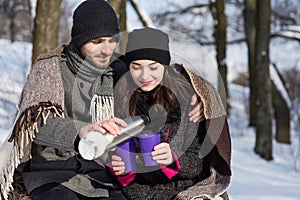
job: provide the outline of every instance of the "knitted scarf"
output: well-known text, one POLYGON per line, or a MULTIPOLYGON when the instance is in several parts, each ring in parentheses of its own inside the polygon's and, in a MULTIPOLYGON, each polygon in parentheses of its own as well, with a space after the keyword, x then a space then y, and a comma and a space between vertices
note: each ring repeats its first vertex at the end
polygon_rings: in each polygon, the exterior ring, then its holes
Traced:
POLYGON ((110 66, 106 68, 99 68, 92 65, 87 61, 83 59, 79 56, 80 54, 75 47, 71 44, 67 47, 66 56, 68 65, 71 70, 76 76, 75 83, 77 86, 74 87, 75 92, 79 93, 82 97, 84 96, 88 98, 92 96, 90 107, 90 114, 92 117, 92 123, 109 119, 114 116, 113 101, 113 70, 110 66), (81 90, 80 83, 84 82, 86 88, 91 88, 90 91, 81 90))

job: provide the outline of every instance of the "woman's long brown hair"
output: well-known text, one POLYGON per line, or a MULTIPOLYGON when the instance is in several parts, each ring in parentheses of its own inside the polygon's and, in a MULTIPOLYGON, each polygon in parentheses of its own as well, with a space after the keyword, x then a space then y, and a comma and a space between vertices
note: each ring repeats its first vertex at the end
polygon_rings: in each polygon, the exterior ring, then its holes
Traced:
MULTIPOLYGON (((165 66, 164 74, 163 78, 162 83, 155 88, 151 93, 153 98, 153 103, 161 105, 166 111, 168 116, 174 109, 178 109, 178 101, 189 101, 193 90, 191 86, 187 80, 172 67, 168 66, 165 66)), ((120 79, 116 86, 114 91, 115 103, 115 115, 118 117, 128 117, 128 115, 132 116, 136 115, 136 111, 138 103, 142 101, 142 95, 140 95, 144 92, 140 90, 133 81, 130 72, 128 72, 120 79)))

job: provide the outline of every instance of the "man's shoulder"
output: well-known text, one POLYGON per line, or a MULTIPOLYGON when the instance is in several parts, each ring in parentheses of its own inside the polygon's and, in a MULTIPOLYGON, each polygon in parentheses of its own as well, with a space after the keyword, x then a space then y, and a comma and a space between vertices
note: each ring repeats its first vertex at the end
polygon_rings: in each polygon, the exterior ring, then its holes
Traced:
POLYGON ((114 73, 114 82, 118 81, 122 75, 126 73, 128 71, 128 67, 127 67, 125 62, 124 61, 124 56, 119 54, 115 54, 114 57, 115 58, 113 62, 111 64, 112 69, 113 67, 114 73))
POLYGON ((113 59, 112 64, 112 65, 116 64, 116 63, 123 66, 124 67, 126 67, 125 58, 125 56, 121 54, 117 53, 114 53, 112 57, 112 61, 113 59))
POLYGON ((34 62, 35 63, 42 60, 53 58, 58 58, 60 56, 64 49, 64 46, 62 45, 60 46, 59 46, 56 48, 46 53, 39 55, 34 62))
POLYGON ((112 61, 111 66, 113 69, 118 71, 121 70, 126 70, 127 68, 127 67, 124 61, 124 58, 123 57, 125 56, 121 55, 118 54, 114 56, 114 60, 112 61))

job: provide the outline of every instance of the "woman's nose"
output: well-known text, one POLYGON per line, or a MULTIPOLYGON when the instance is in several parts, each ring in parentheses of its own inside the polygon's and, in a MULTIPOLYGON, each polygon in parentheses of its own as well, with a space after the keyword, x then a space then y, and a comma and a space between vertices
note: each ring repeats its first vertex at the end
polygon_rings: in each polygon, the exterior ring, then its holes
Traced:
POLYGON ((144 67, 144 70, 143 68, 141 76, 143 80, 148 80, 148 79, 150 75, 150 73, 148 69, 146 68, 148 67, 144 67))

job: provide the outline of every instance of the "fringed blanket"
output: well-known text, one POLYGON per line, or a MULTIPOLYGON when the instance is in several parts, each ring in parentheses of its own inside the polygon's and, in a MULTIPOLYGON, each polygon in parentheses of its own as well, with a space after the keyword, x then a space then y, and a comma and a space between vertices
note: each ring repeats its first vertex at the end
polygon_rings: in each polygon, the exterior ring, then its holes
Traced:
POLYGON ((12 185, 14 172, 20 163, 28 161, 31 157, 31 144, 35 135, 38 131, 37 124, 40 118, 45 125, 48 117, 51 115, 55 117, 64 117, 63 111, 64 99, 64 93, 63 84, 61 76, 58 56, 62 51, 64 47, 59 47, 50 53, 39 57, 33 66, 24 85, 20 100, 19 110, 12 132, 8 141, 6 141, 1 150, 7 155, 6 159, 2 164, 0 170, 1 198, 8 199, 7 193, 12 189, 12 185))
POLYGON ((176 64, 172 65, 182 74, 189 78, 191 84, 203 103, 204 109, 204 115, 207 121, 206 128, 208 137, 206 137, 203 143, 204 148, 200 150, 202 155, 204 156, 208 155, 210 162, 210 176, 197 184, 178 194, 175 199, 177 200, 202 199, 224 199, 220 196, 226 191, 229 186, 231 178, 231 169, 230 165, 231 161, 231 143, 227 121, 226 116, 226 112, 220 96, 218 92, 211 83, 181 65, 176 64))

